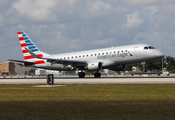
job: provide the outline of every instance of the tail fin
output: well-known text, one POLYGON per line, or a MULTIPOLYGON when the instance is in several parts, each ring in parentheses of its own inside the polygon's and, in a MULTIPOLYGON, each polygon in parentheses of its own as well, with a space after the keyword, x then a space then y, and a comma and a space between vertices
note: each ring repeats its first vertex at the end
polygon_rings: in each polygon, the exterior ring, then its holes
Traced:
POLYGON ((32 41, 25 33, 26 32, 17 32, 21 47, 24 58, 24 60, 30 61, 34 62, 33 61, 37 62, 38 60, 38 59, 33 57, 25 48, 29 49, 31 51, 40 57, 50 56, 48 55, 50 54, 45 53, 40 51, 37 47, 32 41))

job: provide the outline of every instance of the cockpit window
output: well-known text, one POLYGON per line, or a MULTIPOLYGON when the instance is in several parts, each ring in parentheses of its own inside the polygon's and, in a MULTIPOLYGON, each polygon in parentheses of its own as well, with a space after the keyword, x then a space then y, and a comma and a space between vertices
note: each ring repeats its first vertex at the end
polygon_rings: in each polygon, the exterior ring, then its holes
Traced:
POLYGON ((150 46, 149 45, 149 49, 156 49, 154 47, 150 46))
POLYGON ((144 47, 144 50, 152 49, 156 49, 154 47, 150 46, 146 47, 144 47))
POLYGON ((149 47, 144 47, 144 50, 147 50, 148 48, 149 47))

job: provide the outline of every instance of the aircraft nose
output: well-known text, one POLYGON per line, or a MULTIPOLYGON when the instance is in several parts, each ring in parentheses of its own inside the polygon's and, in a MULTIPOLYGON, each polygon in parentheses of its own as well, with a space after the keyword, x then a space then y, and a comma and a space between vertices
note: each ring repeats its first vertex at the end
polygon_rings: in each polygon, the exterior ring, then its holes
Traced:
POLYGON ((157 57, 161 58, 165 56, 161 51, 157 51, 155 55, 157 57))

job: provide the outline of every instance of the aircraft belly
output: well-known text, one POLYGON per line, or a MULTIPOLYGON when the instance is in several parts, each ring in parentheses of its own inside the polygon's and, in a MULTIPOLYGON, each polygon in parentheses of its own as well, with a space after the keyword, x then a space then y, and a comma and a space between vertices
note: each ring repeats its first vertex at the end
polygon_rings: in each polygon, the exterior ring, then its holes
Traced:
POLYGON ((61 64, 57 64, 51 65, 52 64, 48 64, 44 65, 40 65, 35 67, 46 69, 52 70, 63 71, 70 71, 71 70, 71 66, 69 65, 65 66, 61 64))

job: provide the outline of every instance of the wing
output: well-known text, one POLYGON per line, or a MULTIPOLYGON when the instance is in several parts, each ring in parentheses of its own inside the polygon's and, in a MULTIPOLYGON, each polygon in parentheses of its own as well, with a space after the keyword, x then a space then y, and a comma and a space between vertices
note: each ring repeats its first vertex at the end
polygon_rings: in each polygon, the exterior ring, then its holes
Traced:
POLYGON ((44 59, 48 61, 46 62, 50 62, 52 64, 62 64, 66 66, 66 65, 70 65, 76 67, 82 66, 86 66, 87 64, 87 62, 85 61, 69 60, 62 59, 48 58, 41 58, 39 59, 44 59))
POLYGON ((85 61, 72 60, 58 59, 52 58, 48 58, 40 57, 28 49, 26 47, 25 49, 35 58, 47 60, 48 63, 49 61, 52 65, 55 64, 63 64, 65 66, 70 65, 74 67, 79 67, 88 65, 87 64, 87 62, 85 61))

